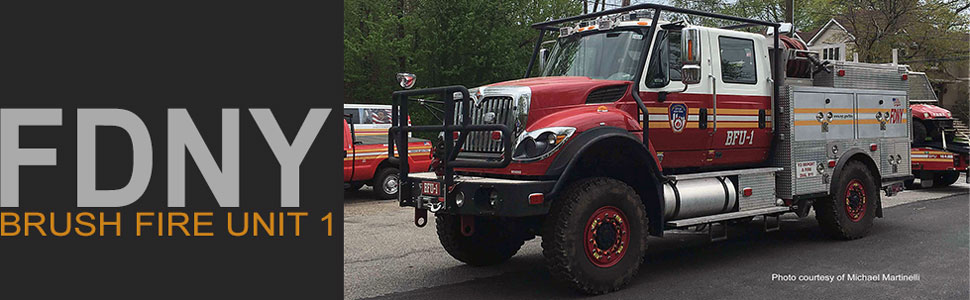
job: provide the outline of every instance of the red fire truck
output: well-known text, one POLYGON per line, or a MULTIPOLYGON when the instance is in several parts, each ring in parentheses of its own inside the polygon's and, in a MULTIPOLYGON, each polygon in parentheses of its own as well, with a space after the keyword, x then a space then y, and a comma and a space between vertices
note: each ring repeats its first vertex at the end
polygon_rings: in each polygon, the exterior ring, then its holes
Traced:
MULTIPOLYGON (((359 133, 356 129, 353 115, 347 114, 344 120, 344 182, 345 190, 359 190, 365 183, 374 187, 375 196, 379 199, 391 199, 395 197, 398 191, 399 181, 399 169, 388 163, 386 146, 387 136, 387 129, 373 128, 367 128, 364 133, 359 133)), ((409 148, 409 164, 415 168, 427 170, 431 162, 431 145, 430 141, 412 138, 408 140, 409 148)), ((388 114, 391 107, 387 106, 388 114)))
MULTIPOLYGON (((948 186, 958 181, 961 172, 970 174, 970 147, 967 143, 955 140, 957 132, 954 127, 954 120, 950 111, 938 106, 934 105, 938 101, 924 72, 909 72, 910 87, 909 91, 913 123, 912 130, 912 148, 911 152, 913 176, 920 181, 919 185, 924 188, 948 186)), ((906 181, 907 188, 916 188, 915 180, 906 181)), ((966 176, 969 181, 970 176, 966 176)))
POLYGON ((440 99, 444 117, 440 125, 408 125, 393 118, 388 147, 391 162, 400 166, 400 206, 415 208, 415 225, 426 225, 428 211, 433 212, 440 242, 451 256, 470 265, 490 265, 509 260, 525 241, 541 235, 543 252, 552 275, 581 291, 596 294, 618 290, 636 275, 647 248, 647 235, 662 237, 665 230, 706 225, 712 240, 726 239, 728 222, 762 216, 767 231, 779 229, 779 214, 791 213, 806 217, 813 207, 822 232, 837 239, 856 239, 866 235, 881 212, 881 190, 889 197, 899 191, 910 175, 910 134, 905 67, 823 61, 797 41, 781 34, 791 30, 789 25, 653 4, 637 5, 534 24, 540 33, 525 78, 468 89, 460 85, 394 92, 392 116, 407 116, 411 96, 440 99), (443 132, 441 147, 436 148, 432 173, 413 168, 401 157, 409 153, 408 132, 443 132), (661 12, 713 18, 737 24, 722 28, 702 27, 683 21, 660 21, 661 12), (769 27, 770 36, 734 30, 746 26, 769 27), (541 49, 547 34, 557 35, 552 50, 541 49), (537 61, 540 77, 530 76, 537 61))

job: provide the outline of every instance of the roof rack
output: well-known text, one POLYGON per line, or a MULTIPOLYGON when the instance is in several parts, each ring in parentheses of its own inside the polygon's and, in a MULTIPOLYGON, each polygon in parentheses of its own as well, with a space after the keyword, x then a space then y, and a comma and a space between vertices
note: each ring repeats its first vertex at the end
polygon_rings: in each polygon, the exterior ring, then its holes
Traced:
POLYGON ((532 28, 542 29, 548 26, 557 24, 615 14, 631 11, 649 9, 679 13, 721 19, 728 20, 757 25, 776 27, 781 25, 777 23, 765 21, 715 13, 701 11, 650 3, 644 3, 624 7, 569 17, 532 24, 532 28))

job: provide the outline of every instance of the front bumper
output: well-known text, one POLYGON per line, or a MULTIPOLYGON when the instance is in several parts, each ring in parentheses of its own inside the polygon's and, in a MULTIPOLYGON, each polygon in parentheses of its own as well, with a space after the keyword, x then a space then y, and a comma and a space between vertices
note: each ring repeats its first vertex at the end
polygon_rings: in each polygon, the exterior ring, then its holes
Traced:
POLYGON ((401 187, 408 186, 408 191, 403 190, 399 195, 399 202, 402 207, 414 207, 418 209, 427 209, 434 213, 489 216, 518 217, 541 215, 547 214, 551 203, 545 198, 555 185, 555 180, 521 180, 455 175, 455 184, 446 188, 442 180, 434 172, 410 173, 407 178, 410 183, 401 187), (437 181, 444 196, 434 196, 422 195, 420 186, 422 181, 437 181), (530 195, 541 193, 544 201, 538 203, 530 202, 530 195), (458 205, 456 201, 459 197, 463 198, 462 205, 458 205), (493 203, 492 199, 493 195, 498 196, 493 203))

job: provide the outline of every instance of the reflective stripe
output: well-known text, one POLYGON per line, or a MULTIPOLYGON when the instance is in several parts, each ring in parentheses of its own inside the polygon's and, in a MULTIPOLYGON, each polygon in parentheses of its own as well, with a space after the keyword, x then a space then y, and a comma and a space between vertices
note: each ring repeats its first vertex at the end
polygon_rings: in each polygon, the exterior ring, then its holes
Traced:
MULTIPOLYGON (((750 116, 728 115, 718 115, 717 118, 718 122, 725 121, 752 121, 756 122, 760 120, 758 115, 750 116)), ((665 114, 664 115, 656 114, 650 114, 649 117, 651 122, 660 121, 669 121, 669 116, 665 114)), ((695 114, 688 115, 688 121, 699 121, 699 115, 695 114)), ((708 121, 713 122, 714 115, 708 115, 708 121)), ((769 116, 766 116, 765 119, 770 122, 773 119, 769 116)), ((640 119, 642 122, 642 115, 640 119)))

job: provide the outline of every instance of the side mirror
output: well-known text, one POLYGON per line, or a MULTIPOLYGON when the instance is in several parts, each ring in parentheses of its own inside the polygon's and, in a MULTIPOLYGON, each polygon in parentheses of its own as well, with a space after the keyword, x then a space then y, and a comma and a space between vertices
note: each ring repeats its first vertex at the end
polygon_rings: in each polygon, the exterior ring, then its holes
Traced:
POLYGON ((686 85, 697 84, 700 82, 701 76, 701 69, 699 65, 686 65, 686 64, 682 66, 681 73, 682 79, 682 83, 686 85))
POLYGON ((700 83, 701 74, 701 44, 700 31, 695 28, 683 28, 681 31, 681 61, 683 65, 681 72, 682 78, 682 83, 687 85, 700 83))
POLYGON ((539 72, 541 75, 544 70, 547 63, 549 53, 548 49, 544 48, 543 48, 539 50, 538 60, 539 59, 539 72))

